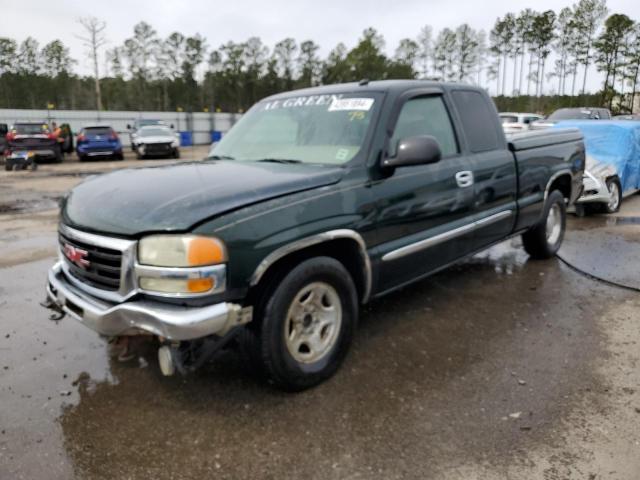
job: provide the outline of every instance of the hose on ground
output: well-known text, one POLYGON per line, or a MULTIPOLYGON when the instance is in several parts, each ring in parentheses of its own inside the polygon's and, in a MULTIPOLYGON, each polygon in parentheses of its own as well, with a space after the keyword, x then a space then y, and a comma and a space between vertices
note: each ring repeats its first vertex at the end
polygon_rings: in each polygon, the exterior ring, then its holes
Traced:
POLYGON ((584 276, 591 279, 605 284, 611 286, 634 292, 640 292, 640 288, 627 285, 616 282, 603 278, 597 276, 591 273, 585 271, 576 266, 570 262, 565 258, 558 253, 556 253, 557 258, 570 268, 575 271, 584 276))

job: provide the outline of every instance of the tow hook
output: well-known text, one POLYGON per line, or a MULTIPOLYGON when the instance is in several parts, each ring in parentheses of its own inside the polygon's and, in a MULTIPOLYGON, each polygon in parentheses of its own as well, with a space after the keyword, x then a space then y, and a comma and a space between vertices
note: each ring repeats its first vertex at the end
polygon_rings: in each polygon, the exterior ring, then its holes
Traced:
POLYGON ((66 312, 56 303, 52 301, 48 296, 44 301, 39 303, 41 306, 48 309, 52 311, 49 316, 49 320, 56 322, 60 321, 66 316, 66 312))

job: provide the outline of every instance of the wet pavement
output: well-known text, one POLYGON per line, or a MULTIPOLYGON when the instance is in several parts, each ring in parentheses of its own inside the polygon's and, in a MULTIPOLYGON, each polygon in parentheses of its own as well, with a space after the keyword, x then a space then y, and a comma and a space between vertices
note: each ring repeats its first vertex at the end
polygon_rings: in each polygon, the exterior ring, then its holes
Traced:
MULTIPOLYGON (((279 392, 259 381, 233 349, 193 376, 165 378, 160 375, 152 342, 139 344, 137 359, 122 364, 114 359, 106 342, 72 319, 54 323, 38 303, 42 299, 46 271, 53 261, 56 211, 0 212, 0 420, 0 479, 134 478, 396 479, 405 478, 488 479, 637 479, 640 475, 640 299, 637 293, 614 287, 579 273, 558 259, 541 262, 530 261, 514 239, 424 281, 372 303, 362 313, 357 340, 342 369, 330 381, 310 391, 293 395, 279 392)), ((638 226, 631 220, 591 217, 571 220, 562 256, 588 267, 609 258, 619 268, 597 270, 609 279, 638 283, 638 226)), ((625 201, 619 219, 640 217, 640 196, 625 201)), ((16 192, 36 192, 38 188, 15 183, 16 192)))

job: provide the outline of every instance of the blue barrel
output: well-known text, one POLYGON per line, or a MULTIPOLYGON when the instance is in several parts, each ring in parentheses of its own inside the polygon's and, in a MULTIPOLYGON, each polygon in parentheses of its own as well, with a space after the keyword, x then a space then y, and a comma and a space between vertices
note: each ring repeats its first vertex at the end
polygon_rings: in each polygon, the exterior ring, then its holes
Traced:
POLYGON ((211 142, 217 142, 221 140, 222 136, 222 132, 220 131, 211 131, 211 142))
POLYGON ((188 131, 181 131, 179 132, 180 136, 180 142, 181 146, 192 146, 193 144, 192 132, 188 131))

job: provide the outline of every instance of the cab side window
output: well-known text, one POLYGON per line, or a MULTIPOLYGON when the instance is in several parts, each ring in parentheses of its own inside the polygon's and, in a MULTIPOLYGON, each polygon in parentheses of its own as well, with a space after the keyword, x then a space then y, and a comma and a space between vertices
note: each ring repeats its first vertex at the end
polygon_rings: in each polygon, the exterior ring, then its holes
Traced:
POLYGON ((495 108, 489 104, 487 98, 477 91, 457 90, 452 92, 453 101, 460 115, 462 126, 469 148, 472 153, 477 153, 499 149, 503 137, 502 130, 496 121, 495 108))
POLYGON ((404 138, 421 135, 431 135, 439 142, 443 157, 454 155, 459 152, 457 143, 452 123, 443 100, 440 96, 426 96, 409 99, 403 106, 397 121, 390 145, 390 156, 395 156, 398 142, 404 138))

